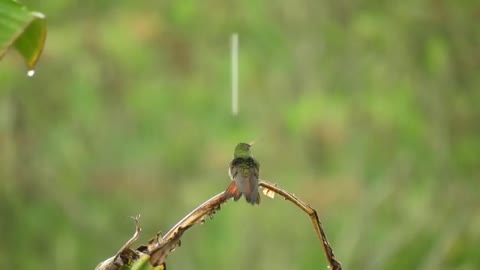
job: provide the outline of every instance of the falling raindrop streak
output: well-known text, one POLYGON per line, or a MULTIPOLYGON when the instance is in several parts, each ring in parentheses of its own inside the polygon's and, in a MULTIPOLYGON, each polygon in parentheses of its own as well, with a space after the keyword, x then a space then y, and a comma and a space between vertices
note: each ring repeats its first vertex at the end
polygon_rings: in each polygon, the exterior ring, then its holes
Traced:
POLYGON ((237 33, 235 33, 231 35, 231 74, 232 82, 231 80, 232 86, 231 84, 232 98, 232 112, 234 116, 238 115, 238 80, 238 62, 239 38, 237 33))
POLYGON ((33 77, 35 73, 35 70, 30 70, 27 72, 27 76, 29 77, 33 77))

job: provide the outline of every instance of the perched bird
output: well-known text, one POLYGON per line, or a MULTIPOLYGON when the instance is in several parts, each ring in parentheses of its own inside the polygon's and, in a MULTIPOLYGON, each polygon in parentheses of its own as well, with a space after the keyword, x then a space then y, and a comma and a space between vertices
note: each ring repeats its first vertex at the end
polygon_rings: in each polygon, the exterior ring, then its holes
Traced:
POLYGON ((224 194, 226 200, 232 198, 232 196, 236 202, 243 194, 248 203, 252 204, 252 205, 260 203, 260 196, 258 191, 259 173, 259 163, 252 157, 250 149, 252 144, 240 143, 235 148, 234 153, 234 157, 230 164, 229 170, 229 174, 232 181, 230 185, 227 188, 224 194))

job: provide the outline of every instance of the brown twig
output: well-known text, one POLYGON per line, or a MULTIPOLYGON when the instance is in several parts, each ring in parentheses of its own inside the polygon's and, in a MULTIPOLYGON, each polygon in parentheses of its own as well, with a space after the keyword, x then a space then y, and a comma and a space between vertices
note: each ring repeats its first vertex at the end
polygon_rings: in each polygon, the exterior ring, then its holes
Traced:
POLYGON ((275 184, 262 180, 260 180, 259 185, 278 194, 291 202, 308 214, 313 224, 313 226, 321 242, 326 258, 329 263, 329 268, 335 270, 341 270, 342 268, 340 262, 336 260, 333 250, 330 245, 328 241, 325 233, 322 227, 320 222, 316 211, 308 205, 299 199, 294 195, 280 188, 275 184))

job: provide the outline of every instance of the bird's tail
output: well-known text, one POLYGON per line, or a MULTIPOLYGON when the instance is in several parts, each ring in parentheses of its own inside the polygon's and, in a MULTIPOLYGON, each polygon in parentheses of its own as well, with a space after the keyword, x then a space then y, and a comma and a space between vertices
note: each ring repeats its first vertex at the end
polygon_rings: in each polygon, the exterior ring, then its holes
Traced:
POLYGON ((236 201, 240 198, 242 194, 237 185, 235 181, 231 181, 230 185, 227 188, 224 193, 224 196, 225 200, 232 198, 236 201))
POLYGON ((245 198, 247 202, 253 205, 258 204, 260 204, 260 195, 258 191, 258 185, 254 185, 252 188, 252 190, 246 190, 248 191, 244 193, 245 198))

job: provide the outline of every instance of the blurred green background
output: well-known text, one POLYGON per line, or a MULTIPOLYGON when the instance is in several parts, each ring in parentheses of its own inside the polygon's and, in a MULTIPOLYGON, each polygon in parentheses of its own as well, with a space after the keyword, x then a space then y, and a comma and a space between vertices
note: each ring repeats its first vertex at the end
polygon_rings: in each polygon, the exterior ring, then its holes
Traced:
MULTIPOLYGON (((261 177, 291 191, 317 209, 331 243, 345 269, 480 269, 480 260, 480 92, 480 29, 478 25, 480 6, 477 1, 303 1, 176 1, 118 1, 23 1, 33 9, 47 14, 49 31, 46 47, 33 78, 28 78, 21 56, 12 51, 0 63, 0 266, 5 269, 92 269, 101 261, 113 255, 132 234, 135 225, 129 217, 141 213, 142 238, 137 244, 144 243, 159 230, 166 232, 189 211, 228 185, 227 169, 236 142, 257 140, 253 152, 261 164, 261 177), (230 106, 230 36, 234 31, 240 35, 240 114, 233 117, 230 106)), ((243 201, 226 204, 214 219, 185 233, 182 246, 168 257, 168 269, 327 269, 321 247, 306 215, 283 200, 263 197, 261 207, 252 207, 243 201)))

